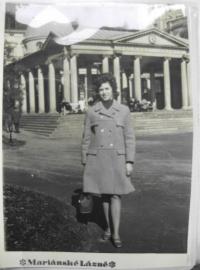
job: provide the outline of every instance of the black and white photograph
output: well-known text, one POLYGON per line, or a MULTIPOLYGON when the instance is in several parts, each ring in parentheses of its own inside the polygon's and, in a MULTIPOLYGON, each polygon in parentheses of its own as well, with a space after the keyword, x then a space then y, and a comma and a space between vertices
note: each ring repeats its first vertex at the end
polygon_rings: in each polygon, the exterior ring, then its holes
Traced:
MULTIPOLYGON (((114 255, 148 254, 167 255, 187 255, 188 245, 192 182, 194 123, 193 91, 191 80, 191 57, 188 6, 182 3, 139 3, 110 5, 105 3, 97 5, 49 2, 5 1, 3 43, 4 48, 2 90, 2 157, 3 227, 4 253, 21 254, 18 262, 11 266, 25 267, 44 266, 104 269, 118 268, 114 255), (59 262, 51 257, 45 260, 22 254, 42 254, 66 254, 59 262), (68 253, 90 255, 90 260, 66 259, 68 253), (95 255, 102 255, 100 259, 95 259, 95 255), (109 259, 105 258, 102 254, 107 254, 109 259)), ((134 269, 127 262, 122 269, 134 269)))

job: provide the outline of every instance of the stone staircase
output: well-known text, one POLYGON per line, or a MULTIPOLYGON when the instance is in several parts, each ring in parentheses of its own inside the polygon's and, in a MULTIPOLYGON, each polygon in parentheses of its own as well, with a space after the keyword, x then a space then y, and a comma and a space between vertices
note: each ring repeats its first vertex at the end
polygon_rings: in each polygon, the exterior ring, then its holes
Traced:
MULTIPOLYGON (((132 113, 131 116, 136 133, 136 135, 145 135, 164 134, 175 133, 192 132, 192 125, 193 127, 192 118, 192 111, 186 111, 171 111, 170 112, 162 111, 139 113, 132 113)), ((60 117, 62 118, 57 129, 51 135, 51 137, 66 138, 80 138, 82 134, 84 115, 68 115, 60 117)))
POLYGON ((60 120, 60 116, 57 114, 28 114, 26 115, 22 115, 22 117, 20 123, 20 127, 26 131, 27 131, 43 136, 48 136, 53 133, 54 130, 58 127, 60 120))
MULTIPOLYGON (((136 133, 139 136, 143 135, 166 134, 175 133, 192 132, 192 110, 175 110, 173 111, 162 111, 138 113, 132 113, 131 116, 136 133)), ((32 132, 42 136, 46 136, 52 138, 66 138, 70 139, 77 138, 81 138, 83 128, 84 114, 72 114, 64 116, 45 114, 47 115, 23 115, 21 122, 21 126, 24 130, 32 132)))
POLYGON ((172 111, 157 111, 150 113, 138 113, 132 114, 132 117, 134 122, 134 126, 136 131, 136 135, 149 135, 164 134, 177 133, 192 132, 193 130, 193 125, 192 110, 174 110, 172 111))

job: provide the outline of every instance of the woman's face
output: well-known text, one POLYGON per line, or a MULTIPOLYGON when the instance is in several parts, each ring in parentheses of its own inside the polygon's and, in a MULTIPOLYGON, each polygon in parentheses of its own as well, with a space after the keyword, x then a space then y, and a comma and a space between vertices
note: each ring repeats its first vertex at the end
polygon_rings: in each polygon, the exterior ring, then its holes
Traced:
POLYGON ((112 88, 109 82, 105 82, 104 84, 103 82, 99 88, 99 95, 102 101, 108 101, 113 99, 113 93, 112 88))

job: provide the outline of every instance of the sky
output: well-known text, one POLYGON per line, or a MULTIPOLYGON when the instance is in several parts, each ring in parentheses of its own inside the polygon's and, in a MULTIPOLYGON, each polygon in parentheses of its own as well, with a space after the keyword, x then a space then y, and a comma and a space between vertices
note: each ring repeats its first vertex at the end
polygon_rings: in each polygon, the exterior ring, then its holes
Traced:
POLYGON ((97 6, 92 5, 88 6, 84 5, 74 6, 72 4, 64 5, 55 4, 51 5, 26 4, 26 5, 18 4, 16 12, 16 20, 21 23, 26 24, 36 29, 50 22, 64 23, 67 24, 76 21, 78 24, 78 28, 66 36, 60 36, 55 38, 55 42, 61 45, 71 45, 89 38, 95 34, 99 29, 99 28, 104 26, 111 27, 122 27, 126 29, 142 30, 151 25, 155 20, 157 18, 164 14, 167 10, 174 9, 181 9, 185 15, 184 5, 166 5, 161 4, 157 5, 143 4, 133 4, 129 5, 125 4, 115 5, 100 4, 97 6))
POLYGON ((54 21, 62 23, 67 23, 73 21, 77 21, 81 26, 93 28, 99 28, 103 26, 116 27, 125 27, 128 29, 143 29, 152 23, 155 19, 163 14, 166 10, 173 9, 181 9, 185 13, 184 5, 166 5, 161 4, 157 5, 143 4, 136 4, 129 6, 125 5, 105 6, 105 4, 97 7, 95 6, 74 6, 70 5, 66 6, 62 5, 42 5, 30 4, 25 6, 19 5, 17 9, 16 16, 17 21, 21 23, 27 24, 33 27, 39 27, 51 21, 54 21))

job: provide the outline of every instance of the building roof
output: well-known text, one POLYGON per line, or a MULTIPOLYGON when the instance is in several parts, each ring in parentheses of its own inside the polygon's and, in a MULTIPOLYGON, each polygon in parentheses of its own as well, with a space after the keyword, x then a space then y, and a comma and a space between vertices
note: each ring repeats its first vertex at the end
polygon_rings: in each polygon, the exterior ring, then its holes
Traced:
POLYGON ((87 39, 92 40, 106 40, 111 41, 116 39, 123 38, 127 37, 136 32, 138 30, 126 31, 122 30, 106 29, 101 29, 94 34, 94 35, 87 39))
MULTIPOLYGON (((72 23, 64 23, 50 22, 38 28, 28 27, 25 33, 25 40, 31 38, 42 38, 40 37, 46 38, 52 33, 57 37, 65 40, 66 39, 66 45, 70 39, 72 33, 72 36, 76 35, 79 36, 79 32, 81 35, 81 31, 84 30, 84 27, 77 27, 77 29, 74 29, 74 27, 72 23)), ((152 31, 152 29, 142 30, 143 31, 135 30, 129 30, 117 28, 113 28, 103 27, 100 29, 96 29, 96 31, 93 31, 92 35, 88 36, 87 35, 82 39, 86 42, 96 41, 97 42, 108 42, 124 40, 129 39, 129 37, 133 37, 147 32, 148 31, 152 31)), ((154 32, 155 30, 161 33, 170 37, 170 38, 180 42, 183 42, 188 44, 187 40, 183 39, 179 37, 175 37, 159 30, 154 28, 154 32)), ((65 46, 65 41, 61 44, 65 46)), ((57 40, 54 41, 57 43, 57 40)))
POLYGON ((65 36, 73 32, 74 30, 73 25, 70 23, 63 23, 51 22, 36 28, 35 28, 28 26, 26 31, 25 34, 25 39, 39 37, 48 37, 49 33, 52 32, 56 34, 58 36, 65 36))
MULTIPOLYGON (((68 34, 63 36, 58 36, 58 33, 57 33, 53 31, 50 32, 54 34, 54 42, 63 46, 68 45, 77 44, 81 42, 85 42, 104 43, 109 43, 116 40, 121 38, 125 38, 137 32, 136 30, 125 30, 117 28, 110 28, 104 27, 99 29, 97 28, 90 27, 78 26, 75 30, 68 34)), ((47 42, 45 42, 44 47, 46 46, 47 42)))
POLYGON ((153 33, 164 38, 183 46, 188 45, 188 43, 186 43, 186 39, 181 38, 168 33, 164 31, 162 31, 157 28, 151 28, 143 30, 136 32, 135 32, 126 37, 122 37, 122 38, 115 41, 120 41, 125 42, 131 39, 137 38, 140 37, 153 33))
MULTIPOLYGON (((64 37, 70 34, 75 31, 73 24, 74 23, 63 23, 51 22, 36 28, 35 28, 28 26, 26 31, 25 32, 25 39, 34 38, 39 37, 37 38, 43 37, 47 37, 51 33, 49 32, 53 33, 58 37, 64 37)), ((109 40, 109 41, 125 37, 138 30, 127 30, 111 28, 104 27, 106 28, 97 29, 97 32, 92 36, 88 39, 97 40, 109 40)), ((79 28, 82 29, 82 27, 79 28)))

